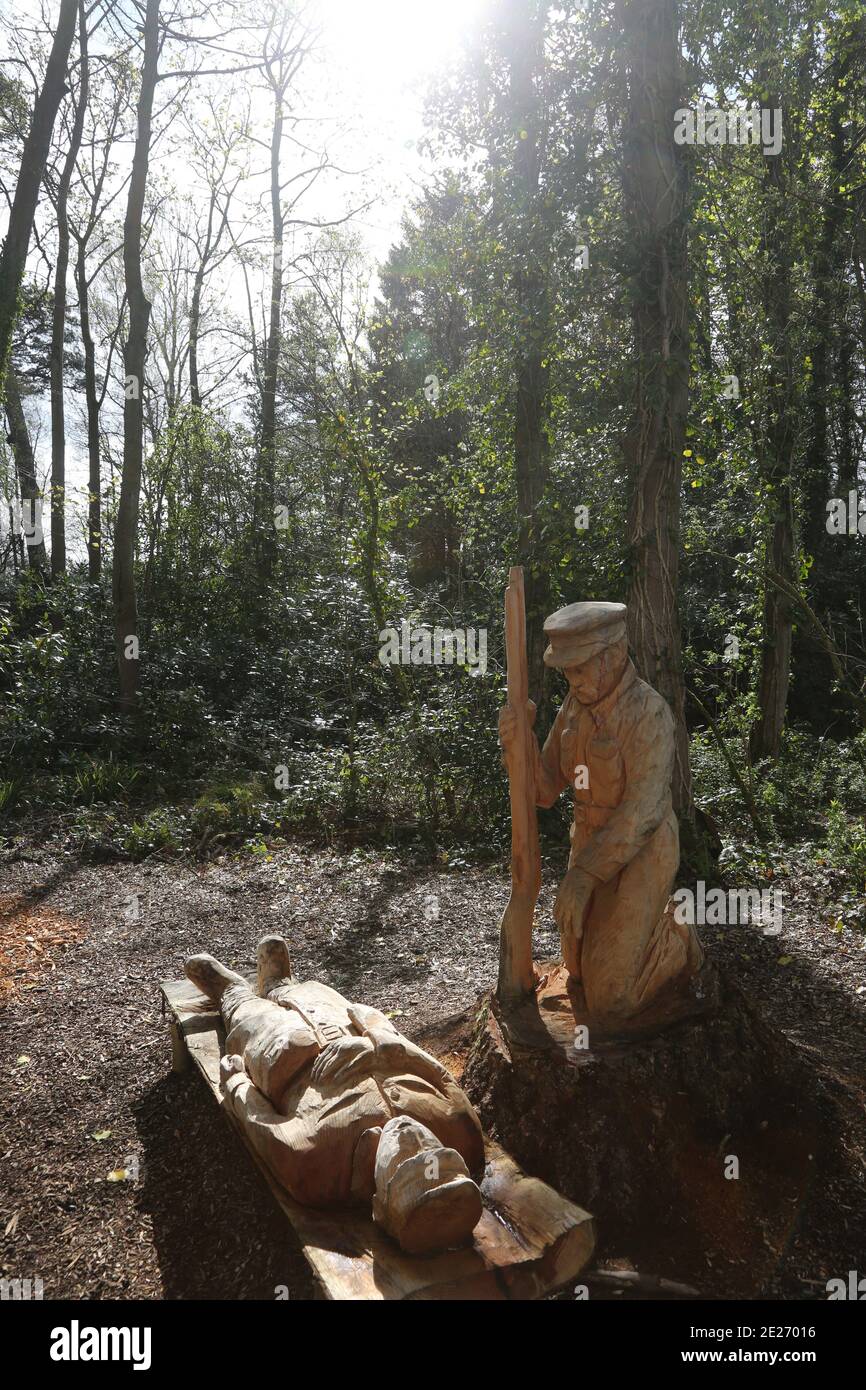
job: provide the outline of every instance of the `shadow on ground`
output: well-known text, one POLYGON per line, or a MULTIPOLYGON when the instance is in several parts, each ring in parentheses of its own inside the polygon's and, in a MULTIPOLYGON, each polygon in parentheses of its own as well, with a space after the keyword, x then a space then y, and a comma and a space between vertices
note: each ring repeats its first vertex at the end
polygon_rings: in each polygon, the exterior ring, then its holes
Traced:
POLYGON ((237 1137, 232 1133, 197 1074, 169 1075, 151 1087, 134 1110, 143 1151, 143 1180, 137 1200, 150 1217, 166 1299, 275 1299, 277 1287, 284 1286, 292 1300, 317 1298, 316 1286, 292 1231, 237 1137))

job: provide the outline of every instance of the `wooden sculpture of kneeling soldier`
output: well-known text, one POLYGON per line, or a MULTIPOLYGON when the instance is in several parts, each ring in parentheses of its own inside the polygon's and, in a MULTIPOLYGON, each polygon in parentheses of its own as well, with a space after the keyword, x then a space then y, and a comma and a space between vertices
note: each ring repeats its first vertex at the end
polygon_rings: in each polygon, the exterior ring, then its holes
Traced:
POLYGON ((466 1243, 483 1212, 478 1180, 484 1169, 484 1144, 478 1117, 463 1092, 441 1063, 403 1037, 379 1010, 351 1002, 321 982, 293 980, 287 942, 273 935, 259 944, 257 989, 209 955, 195 955, 186 962, 186 975, 221 1011, 227 1034, 220 1081, 226 1100, 275 1178, 297 1202, 319 1208, 355 1202, 371 1205, 374 1217, 410 1254, 441 1250, 466 1243))
MULTIPOLYGON (((655 1002, 681 994, 702 966, 703 954, 693 927, 677 923, 670 895, 679 861, 679 832, 670 794, 675 747, 673 719, 665 698, 639 678, 628 654, 625 604, 606 602, 578 602, 561 609, 545 620, 545 664, 562 670, 570 687, 542 749, 531 734, 532 776, 536 805, 550 808, 565 788, 573 787, 574 806, 568 867, 553 907, 571 990, 582 991, 589 1018, 609 1028, 635 1021, 655 1002)), ((518 714, 509 705, 500 713, 499 732, 506 768, 515 754, 518 714)), ((534 721, 535 707, 530 701, 529 718, 534 721)))

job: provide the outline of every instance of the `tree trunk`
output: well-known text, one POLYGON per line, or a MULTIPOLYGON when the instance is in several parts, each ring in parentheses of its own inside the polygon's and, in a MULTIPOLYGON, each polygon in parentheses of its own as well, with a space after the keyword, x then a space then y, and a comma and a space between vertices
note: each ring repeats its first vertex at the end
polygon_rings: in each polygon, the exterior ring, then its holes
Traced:
MULTIPOLYGON (((767 406, 766 473, 772 517, 770 534, 766 542, 766 567, 793 585, 795 578, 794 502, 791 475, 791 455, 795 434, 795 398, 790 340, 791 286, 791 257, 786 182, 782 155, 763 159, 763 176, 766 204, 762 250, 765 260, 764 307, 771 355, 767 406)), ((758 690, 759 716, 749 735, 751 760, 778 756, 786 711, 790 678, 793 623, 793 605, 785 592, 766 579, 763 606, 761 667, 758 690)), ((781 106, 777 97, 766 103, 772 108, 781 106)))
MULTIPOLYGON (((859 382, 859 370, 856 364, 855 346, 847 301, 847 263, 843 268, 845 292, 841 295, 837 328, 839 344, 838 353, 839 414, 838 423, 838 458, 837 477, 838 495, 847 496, 849 491, 857 489, 860 446, 857 405, 859 382)), ((826 519, 826 498, 823 513, 826 519)))
MULTIPOLYGON (((864 31, 862 24, 844 32, 833 65, 833 85, 828 97, 829 108, 831 181, 825 200, 822 228, 814 263, 814 306, 812 324, 814 339, 811 351, 812 373, 808 396, 808 444, 804 464, 804 546, 815 562, 826 546, 826 505, 831 495, 833 473, 829 434, 832 405, 835 398, 833 360, 835 332, 842 326, 844 352, 850 350, 850 338, 845 317, 847 255, 842 253, 841 236, 848 219, 849 203, 839 189, 844 184, 849 155, 843 127, 849 109, 851 72, 858 36, 862 42, 864 31)), ((839 468, 839 495, 846 496, 848 487, 856 487, 856 475, 850 483, 839 468)), ((815 563, 810 577, 816 580, 823 567, 815 563)), ((843 410, 851 405, 843 394, 843 410)))
POLYGON ((143 288, 141 257, 142 222, 148 170, 153 105, 159 54, 159 0, 147 0, 144 27, 144 57, 137 113, 137 132, 124 226, 123 248, 126 292, 129 309, 128 336, 124 346, 125 389, 123 466, 114 540, 112 586, 121 709, 129 711, 135 708, 139 682, 138 621, 134 568, 143 457, 143 389, 148 327, 151 307, 143 288))
MULTIPOLYGON (((51 575, 63 574, 66 570, 64 356, 70 236, 67 210, 69 190, 81 143, 84 119, 88 96, 86 64, 82 62, 78 98, 70 141, 58 186, 56 209, 58 236, 58 247, 55 271, 50 360, 51 440, 51 575)), ((80 52, 86 53, 86 19, 83 0, 79 0, 80 52)))
POLYGON ((29 567, 47 578, 48 564, 44 539, 40 538, 38 544, 33 545, 27 544, 27 532, 33 527, 38 526, 41 533, 41 520, 42 501, 38 488, 34 455, 23 407, 18 380, 14 368, 10 362, 6 372, 6 395, 5 404, 9 429, 9 439, 17 471, 22 510, 22 537, 29 567))
POLYGON ((838 302, 835 255, 840 222, 838 199, 830 197, 815 263, 815 301, 812 325, 815 336, 811 351, 812 373, 808 396, 809 438, 804 464, 804 480, 806 495, 804 541, 809 554, 816 560, 824 547, 826 536, 826 503, 830 495, 829 419, 830 411, 832 348, 838 302))
MULTIPOLYGON (((758 691, 759 715, 750 735, 750 755, 753 762, 766 757, 776 758, 779 751, 786 710, 790 677, 793 625, 792 605, 786 594, 767 580, 763 606, 763 637, 761 667, 758 691)), ((794 532, 793 507, 789 487, 783 483, 773 488, 776 512, 767 546, 767 567, 792 582, 794 577, 794 532)))
POLYGON ((274 520, 276 429, 276 396, 281 344, 281 311, 283 287, 283 261, 284 227, 280 188, 280 156, 283 127, 283 89, 279 85, 274 92, 275 99, 271 146, 271 198, 273 246, 270 312, 262 388, 262 409, 258 480, 258 506, 256 510, 256 526, 259 579, 263 589, 270 580, 275 557, 275 524, 274 520))
POLYGON ((201 261, 195 274, 191 302, 189 325, 189 372, 191 405, 198 410, 201 406, 201 398, 198 369, 198 344, 201 310, 201 301, 205 269, 204 261, 201 261))
POLYGON ((513 116, 514 166, 518 203, 515 230, 515 268, 513 276, 517 314, 515 359, 516 399, 514 430, 514 452, 519 525, 517 562, 524 568, 529 696, 541 707, 546 684, 543 623, 551 607, 547 557, 542 549, 540 508, 549 483, 549 370, 546 364, 550 338, 549 249, 540 194, 543 135, 540 102, 536 86, 543 63, 543 37, 548 6, 526 0, 508 0, 506 14, 509 73, 509 108, 513 116))
POLYGON ((89 468, 88 481, 88 574, 91 582, 98 582, 101 576, 102 560, 101 529, 101 483, 99 405, 96 378, 95 345, 90 324, 89 295, 86 266, 86 246, 83 238, 78 245, 76 269, 76 281, 84 359, 85 392, 87 420, 87 439, 89 468))
POLYGON ((624 196, 631 243, 634 248, 633 316, 637 378, 635 418, 625 447, 630 479, 628 530, 630 553, 629 638, 639 674, 667 698, 676 722, 676 748, 672 789, 675 809, 682 819, 692 820, 693 808, 678 605, 682 462, 689 394, 687 200, 687 175, 682 148, 674 143, 674 112, 682 105, 676 0, 630 0, 624 12, 628 46, 628 103, 624 145, 624 196))
POLYGON ((473 1007, 474 1037, 461 1082, 490 1137, 501 1143, 523 1168, 589 1210, 597 1220, 606 1255, 626 1257, 638 1267, 687 1281, 709 1294, 757 1298, 776 1277, 795 1213, 810 1191, 816 1170, 825 1172, 840 1149, 834 1134, 842 1116, 822 1113, 823 1092, 813 1066, 728 979, 716 977, 706 966, 701 976, 704 1009, 647 1038, 608 1042, 576 1026, 570 1010, 545 1010, 534 997, 519 1010, 503 1006, 494 996, 473 1007))
POLYGON ((31 233, 54 124, 64 90, 68 58, 75 29, 78 0, 61 0, 58 21, 42 87, 35 103, 29 132, 25 141, 5 240, 0 257, 0 395, 10 348, 31 233))

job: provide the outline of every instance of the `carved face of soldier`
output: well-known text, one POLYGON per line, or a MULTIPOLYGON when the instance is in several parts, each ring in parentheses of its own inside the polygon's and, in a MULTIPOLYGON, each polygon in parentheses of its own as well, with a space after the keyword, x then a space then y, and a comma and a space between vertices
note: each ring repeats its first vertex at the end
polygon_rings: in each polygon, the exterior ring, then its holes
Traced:
POLYGON ((582 705, 592 705, 607 695, 619 681, 627 662, 627 640, 623 639, 599 651, 585 663, 563 667, 572 694, 582 705))

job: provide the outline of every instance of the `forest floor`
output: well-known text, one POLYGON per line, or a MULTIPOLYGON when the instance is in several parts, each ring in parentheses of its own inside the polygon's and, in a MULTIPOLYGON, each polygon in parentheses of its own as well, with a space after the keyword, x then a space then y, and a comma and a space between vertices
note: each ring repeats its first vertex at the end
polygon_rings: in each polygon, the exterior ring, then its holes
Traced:
MULTIPOLYGON (((80 862, 59 837, 42 844, 22 837, 0 852, 0 1014, 6 1079, 0 1109, 3 1179, 0 1205, 2 1277, 42 1277, 45 1298, 274 1298, 276 1286, 287 1285, 292 1298, 315 1297, 314 1281, 264 1183, 195 1073, 171 1074, 168 1023, 160 1016, 159 981, 182 976, 185 956, 206 949, 236 969, 252 970, 257 939, 276 930, 288 937, 297 976, 320 978, 351 998, 380 1007, 405 1032, 458 1067, 477 999, 495 980, 499 920, 509 884, 505 871, 453 860, 430 866, 389 851, 321 849, 297 842, 256 853, 241 851, 212 861, 80 862)), ((780 1272, 778 1286, 787 1298, 826 1298, 826 1280, 866 1266, 863 1188, 866 1128, 863 1094, 866 1071, 866 934, 836 921, 841 884, 832 871, 798 859, 792 850, 778 871, 788 897, 783 936, 767 939, 753 926, 702 929, 710 956, 737 978, 767 1020, 785 1033, 804 1061, 847 1095, 843 1167, 821 1177, 780 1272)), ((554 957, 558 944, 550 912, 560 856, 546 869, 535 943, 536 959, 554 957)), ((628 1265, 628 1251, 608 1251, 599 1232, 598 1266, 628 1265)), ((708 1256, 704 1293, 719 1295, 708 1256)), ((675 1270, 641 1269, 641 1274, 677 1276, 675 1270)))

